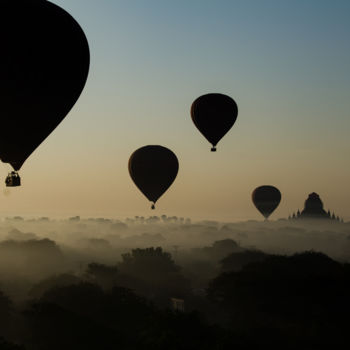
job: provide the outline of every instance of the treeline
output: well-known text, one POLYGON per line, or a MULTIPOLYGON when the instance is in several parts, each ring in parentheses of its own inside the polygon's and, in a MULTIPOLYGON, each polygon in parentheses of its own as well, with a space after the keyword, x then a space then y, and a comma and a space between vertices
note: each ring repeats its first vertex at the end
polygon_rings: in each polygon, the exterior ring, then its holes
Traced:
MULTIPOLYGON (((160 248, 135 249, 123 255, 121 262, 112 266, 92 262, 79 276, 67 273, 45 279, 31 289, 29 300, 15 305, 4 293, 0 293, 0 349, 164 349, 247 349, 254 346, 289 349, 311 349, 326 346, 339 349, 349 345, 348 334, 348 317, 350 309, 350 265, 338 262, 321 253, 307 252, 287 256, 266 254, 255 250, 245 250, 237 245, 235 250, 220 260, 219 273, 207 283, 202 294, 192 287, 191 282, 185 275, 185 270, 175 263, 171 255, 160 248), (184 299, 185 312, 173 310, 170 303, 171 298, 184 299)), ((201 254, 219 254, 224 243, 218 242, 211 247, 203 248, 201 254)))

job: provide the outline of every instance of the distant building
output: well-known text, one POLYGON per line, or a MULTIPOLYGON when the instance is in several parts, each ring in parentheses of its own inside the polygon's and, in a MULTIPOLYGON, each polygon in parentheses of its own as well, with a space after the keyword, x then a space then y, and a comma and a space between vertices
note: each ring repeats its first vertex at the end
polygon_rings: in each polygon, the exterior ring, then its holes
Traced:
POLYGON ((178 311, 183 312, 185 311, 184 301, 183 299, 171 298, 171 302, 172 308, 174 311, 178 311))
POLYGON ((296 215, 294 212, 290 217, 290 220, 307 219, 324 219, 337 221, 342 223, 342 219, 339 218, 339 216, 335 216, 334 211, 332 215, 329 210, 326 212, 323 207, 323 203, 318 194, 314 192, 310 194, 306 200, 304 205, 304 209, 300 212, 299 208, 296 215))

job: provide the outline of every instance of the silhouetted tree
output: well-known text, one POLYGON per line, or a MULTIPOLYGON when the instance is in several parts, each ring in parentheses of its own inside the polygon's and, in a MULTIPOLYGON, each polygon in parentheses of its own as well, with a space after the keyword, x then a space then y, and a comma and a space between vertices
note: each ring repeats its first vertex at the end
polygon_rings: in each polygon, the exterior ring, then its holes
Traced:
POLYGON ((268 257, 269 257, 269 255, 257 250, 247 250, 245 251, 232 253, 226 257, 220 262, 221 264, 222 271, 236 271, 242 269, 242 267, 248 264, 262 261, 268 257))
POLYGON ((11 269, 17 269, 21 274, 25 273, 27 275, 39 275, 52 274, 53 271, 59 271, 62 267, 64 257, 58 245, 53 241, 49 239, 39 239, 41 240, 31 239, 32 240, 20 241, 14 241, 12 240, 0 242, 0 263, 11 265, 11 269))
POLYGON ((107 292, 95 285, 88 283, 82 283, 78 285, 54 288, 50 290, 37 302, 32 304, 29 309, 24 312, 27 328, 26 334, 22 337, 28 348, 42 350, 55 349, 114 349, 127 350, 144 349, 161 350, 165 349, 176 350, 216 350, 229 348, 235 345, 237 350, 238 342, 226 331, 217 327, 207 325, 197 313, 175 313, 158 309, 146 300, 136 295, 128 289, 116 287, 107 292))
POLYGON ((117 278, 118 268, 115 266, 108 266, 103 264, 95 263, 90 263, 87 268, 86 273, 86 277, 92 282, 96 283, 105 289, 110 289, 116 284, 117 278))
POLYGON ((153 246, 149 248, 141 249, 133 249, 131 253, 127 253, 122 255, 122 261, 119 265, 120 270, 126 273, 136 275, 140 277, 153 272, 153 271, 170 273, 179 272, 180 267, 176 265, 172 259, 171 254, 163 251, 161 247, 154 248, 153 246))
POLYGON ((33 286, 29 292, 29 296, 32 298, 39 298, 47 291, 55 287, 61 287, 68 286, 80 283, 81 279, 76 276, 66 273, 68 274, 62 274, 49 277, 41 281, 33 286))
POLYGON ((6 239, 8 240, 21 241, 36 240, 37 238, 37 236, 33 233, 24 233, 20 231, 17 229, 13 229, 9 231, 7 236, 6 239))
MULTIPOLYGON (((24 313, 26 324, 25 333, 22 337, 22 340, 28 349, 43 350, 63 350, 61 349, 74 350, 83 349, 85 350, 108 349, 112 347, 124 348, 125 341, 125 337, 113 329, 104 326, 92 318, 70 310, 52 302, 48 303, 41 301, 40 303, 34 304, 27 310, 24 313)), ((66 295, 67 299, 69 299, 69 295, 66 295)))
POLYGON ((345 340, 347 332, 344 325, 350 310, 350 302, 348 296, 350 292, 350 270, 348 265, 343 265, 331 259, 322 253, 308 252, 289 257, 283 256, 269 256, 262 261, 243 266, 242 270, 222 274, 212 281, 208 289, 208 297, 229 314, 231 321, 231 325, 238 329, 252 330, 257 328, 265 329, 265 336, 274 329, 276 340, 279 336, 286 342, 298 341, 294 334, 297 334, 304 340, 330 343, 336 339, 337 343, 345 340))
POLYGON ((5 295, 1 290, 0 293, 0 336, 5 336, 6 338, 11 328, 12 315, 13 309, 13 304, 9 297, 5 295))
POLYGON ((161 303, 168 304, 168 297, 182 297, 189 292, 189 282, 180 274, 180 267, 176 265, 172 259, 171 254, 163 251, 160 247, 155 248, 133 249, 131 253, 123 254, 122 261, 118 266, 121 273, 126 277, 119 280, 121 285, 124 285, 140 293, 149 297, 162 299, 161 303))
POLYGON ((0 338, 0 350, 25 350, 25 348, 23 346, 10 343, 9 343, 2 338, 0 338))
POLYGON ((217 262, 229 254, 233 252, 241 251, 242 249, 235 240, 231 239, 226 239, 222 240, 216 241, 210 247, 198 248, 193 249, 193 253, 195 254, 197 258, 201 257, 207 260, 208 259, 215 260, 215 262, 217 262))

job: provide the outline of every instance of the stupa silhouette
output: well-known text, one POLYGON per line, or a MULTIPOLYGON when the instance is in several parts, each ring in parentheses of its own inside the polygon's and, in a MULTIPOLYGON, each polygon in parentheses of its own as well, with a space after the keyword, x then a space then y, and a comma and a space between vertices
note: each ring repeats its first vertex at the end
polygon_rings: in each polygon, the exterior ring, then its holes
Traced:
POLYGON ((312 192, 305 201, 304 208, 300 213, 299 209, 296 214, 294 212, 288 219, 326 219, 331 220, 342 221, 339 216, 335 216, 334 211, 332 215, 329 210, 325 211, 323 207, 323 203, 318 194, 314 192, 312 192))

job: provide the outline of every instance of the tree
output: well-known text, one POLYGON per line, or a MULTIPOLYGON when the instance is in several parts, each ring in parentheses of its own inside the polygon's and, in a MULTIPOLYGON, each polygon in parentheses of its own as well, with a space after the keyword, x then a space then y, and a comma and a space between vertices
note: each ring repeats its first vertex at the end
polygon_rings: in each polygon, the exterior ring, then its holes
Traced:
POLYGON ((117 266, 108 266, 103 264, 95 263, 90 263, 87 269, 85 274, 88 280, 99 285, 103 288, 106 289, 110 289, 116 284, 117 278, 118 270, 117 266))
POLYGON ((260 262, 269 257, 269 255, 257 250, 248 250, 240 252, 235 252, 229 255, 219 262, 221 263, 222 271, 237 271, 241 269, 246 265, 251 263, 260 262))
POLYGON ((0 336, 6 336, 8 333, 11 327, 11 321, 13 309, 13 304, 10 298, 7 296, 1 291, 0 292, 0 336))
POLYGON ((180 271, 180 267, 176 265, 172 259, 171 254, 167 252, 163 252, 161 247, 154 248, 153 246, 149 248, 141 249, 140 248, 134 249, 130 253, 122 254, 122 261, 119 265, 120 270, 127 273, 141 277, 145 274, 153 274, 153 272, 160 272, 175 273, 180 271))
POLYGON ((81 280, 77 277, 71 274, 66 273, 66 274, 55 275, 47 278, 34 285, 29 292, 29 296, 33 298, 39 298, 47 291, 55 287, 60 287, 72 285, 80 283, 81 280))
POLYGON ((32 304, 24 314, 27 327, 27 335, 24 339, 29 348, 38 350, 55 349, 109 349, 132 350, 136 349, 173 350, 215 350, 233 348, 235 344, 228 332, 217 327, 209 326, 203 321, 198 313, 174 313, 168 310, 159 309, 145 299, 138 296, 126 288, 115 287, 109 291, 104 291, 99 287, 90 283, 82 283, 78 285, 54 288, 46 293, 39 301, 32 304))
POLYGON ((172 258, 170 253, 163 251, 161 247, 152 247, 143 249, 133 249, 131 253, 123 254, 122 261, 118 266, 120 273, 124 275, 124 279, 120 281, 119 285, 124 285, 140 293, 149 297, 162 299, 162 303, 167 304, 170 297, 182 297, 189 292, 189 282, 180 274, 180 267, 176 265, 172 258))
POLYGON ((2 338, 0 338, 0 350, 24 350, 26 349, 22 346, 10 343, 9 343, 2 338))
POLYGON ((226 311, 230 318, 233 327, 247 331, 254 329, 268 330, 274 330, 274 337, 280 335, 286 343, 290 341, 298 334, 303 337, 303 341, 322 341, 331 343, 334 339, 341 340, 346 339, 347 330, 345 326, 350 310, 350 302, 348 296, 350 292, 350 269, 348 265, 341 264, 321 253, 307 252, 290 256, 268 256, 262 261, 253 263, 243 266, 241 270, 223 273, 213 280, 208 289, 208 295, 209 299, 226 311))

